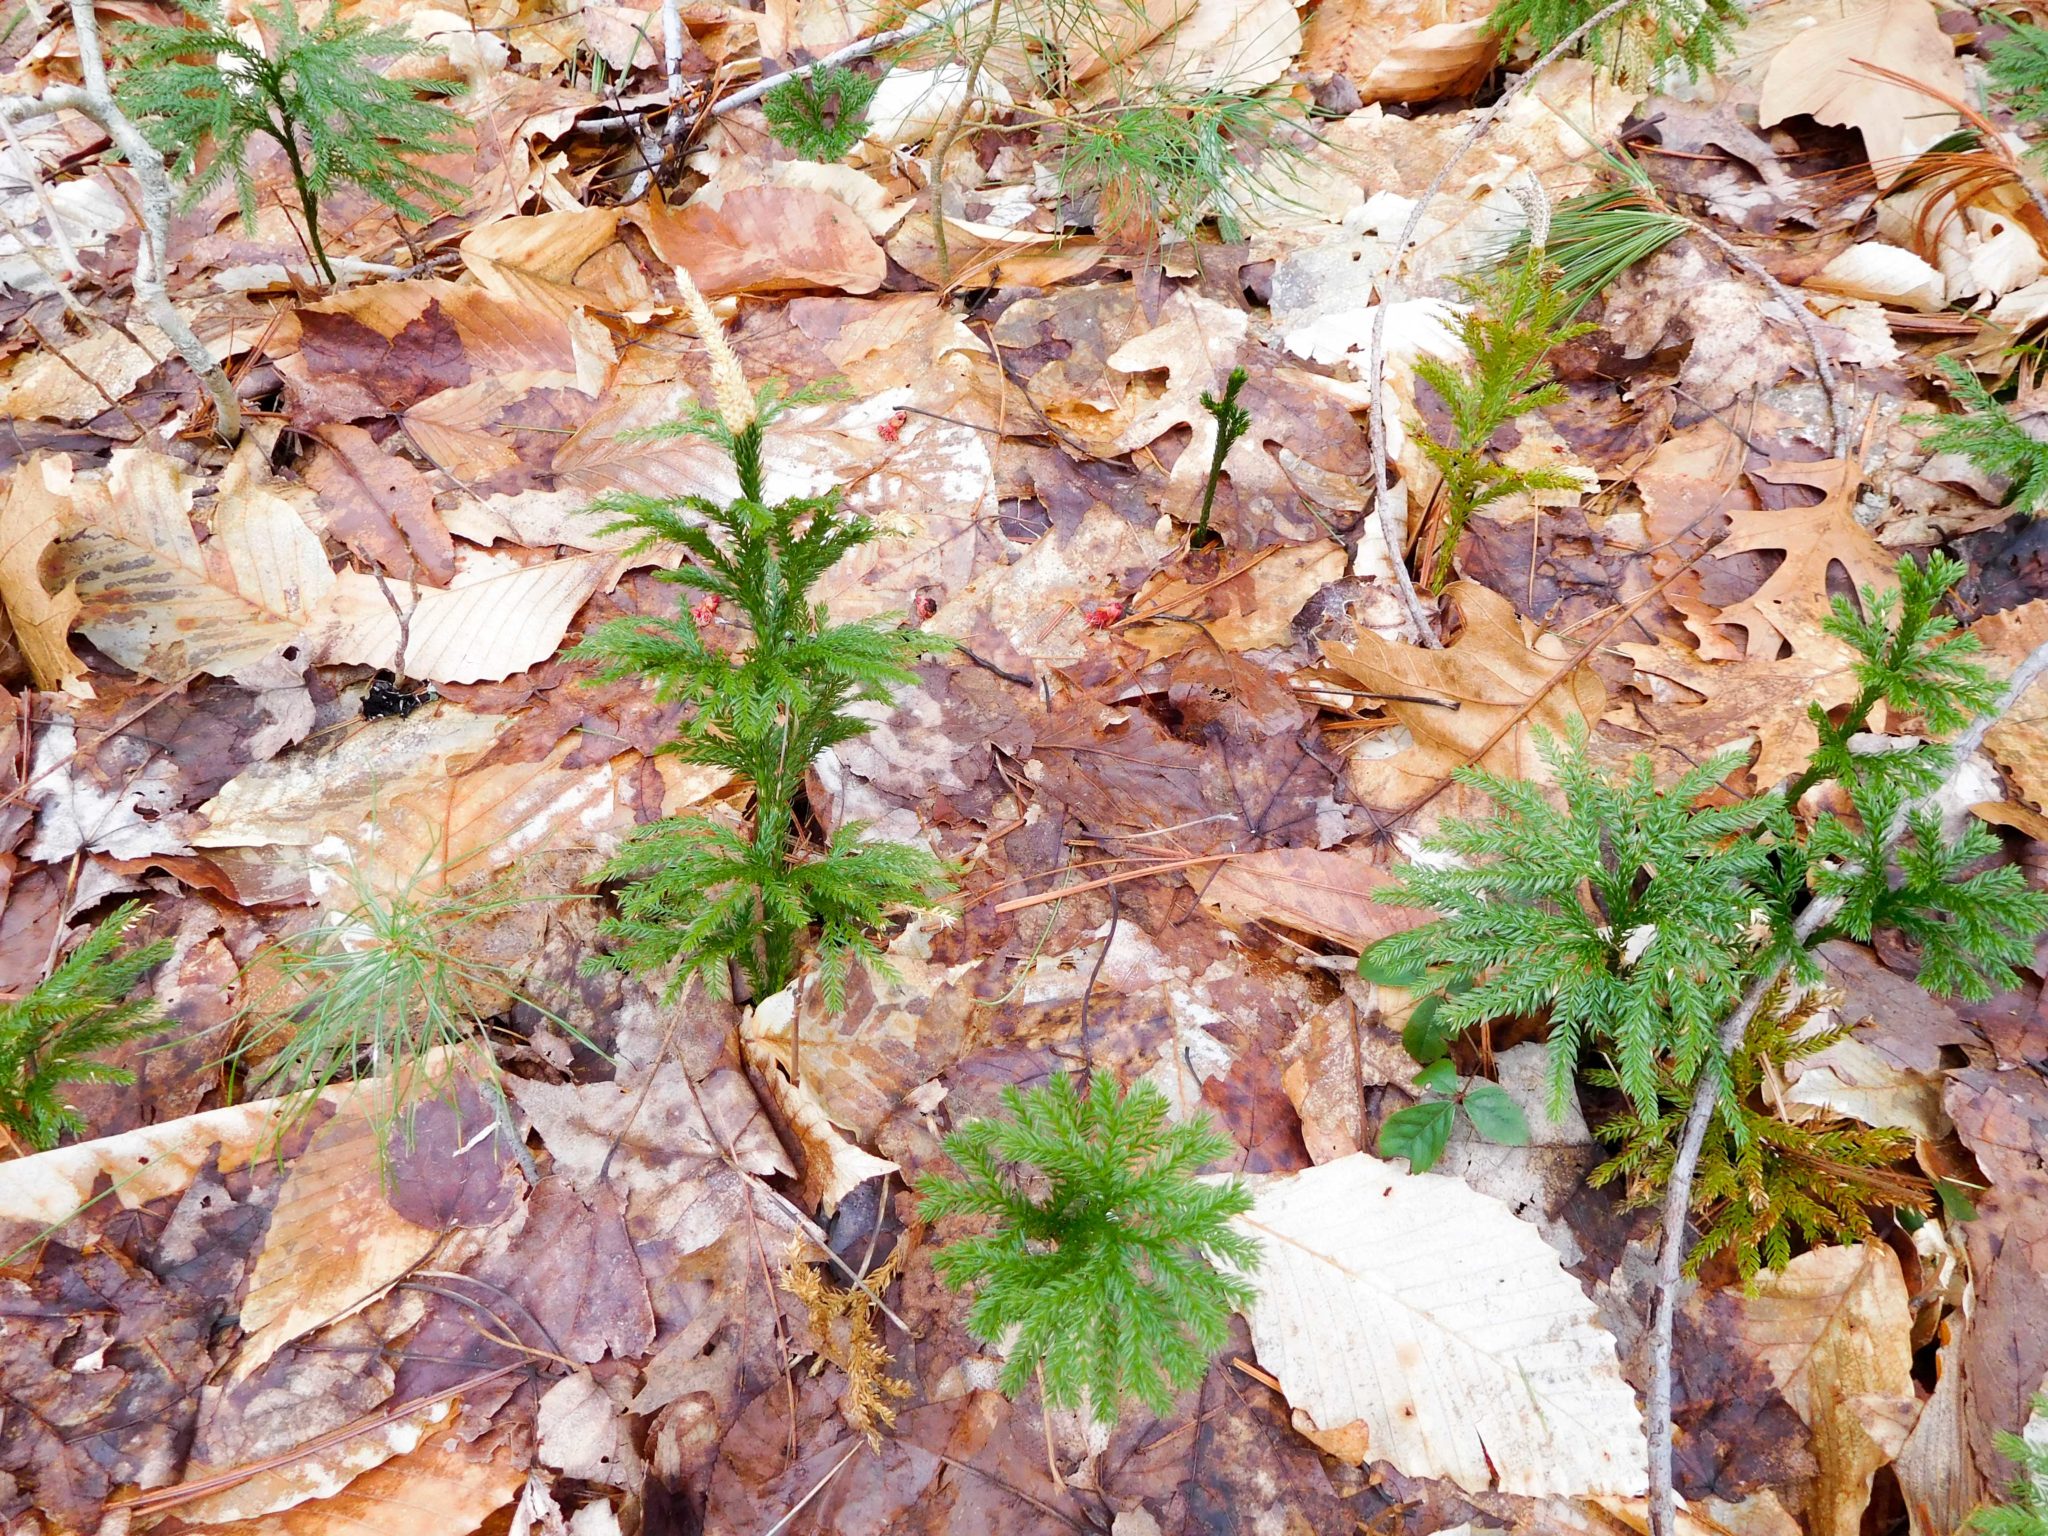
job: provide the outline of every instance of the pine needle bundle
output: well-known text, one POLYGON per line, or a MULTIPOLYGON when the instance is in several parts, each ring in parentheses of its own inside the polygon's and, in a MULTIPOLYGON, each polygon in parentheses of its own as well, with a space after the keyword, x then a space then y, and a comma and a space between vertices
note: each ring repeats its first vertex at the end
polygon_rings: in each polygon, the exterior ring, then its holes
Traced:
POLYGON ((1008 1353, 998 1384, 1013 1398, 1042 1370, 1045 1401, 1114 1423, 1126 1398, 1135 1398, 1158 1416, 1169 1411, 1174 1393, 1197 1382, 1227 1337, 1228 1317, 1256 1294, 1243 1276, 1258 1265, 1258 1245, 1229 1221, 1251 1208, 1252 1196, 1237 1180, 1205 1181, 1195 1175, 1233 1146, 1208 1120, 1171 1122, 1165 1095, 1144 1081, 1124 1093, 1098 1072, 1084 1097, 1066 1074, 1056 1072, 1042 1088, 1004 1090, 1005 1115, 973 1120, 944 1140, 964 1178, 930 1178, 920 1185, 922 1218, 980 1217, 990 1222, 983 1234, 946 1243, 934 1263, 948 1285, 977 1288, 968 1328, 1008 1353))
POLYGON ((1559 470, 1518 468, 1501 463, 1490 451, 1494 435, 1517 417, 1563 399, 1564 391, 1553 377, 1546 358, 1554 348, 1595 328, 1570 318, 1577 308, 1547 263, 1543 248, 1528 245, 1518 257, 1459 282, 1470 304, 1460 321, 1459 336, 1467 357, 1460 364, 1425 356, 1415 363, 1416 374, 1440 396, 1451 418, 1451 433, 1440 439, 1423 426, 1422 449, 1441 475, 1442 533, 1430 576, 1431 589, 1440 589, 1449 574, 1462 533, 1473 513, 1515 492, 1583 488, 1581 477, 1559 470))
POLYGON ((944 641, 870 620, 836 624, 808 593, 844 555, 879 536, 871 520, 847 510, 837 487, 821 496, 765 499, 762 436, 772 419, 802 397, 749 388, 708 304, 690 287, 691 314, 712 349, 718 410, 697 410, 651 437, 706 437, 731 456, 740 491, 730 502, 615 493, 592 506, 612 519, 605 531, 638 531, 642 545, 676 545, 691 559, 662 577, 701 596, 672 619, 617 619, 592 632, 573 653, 599 661, 601 679, 650 678, 659 697, 687 707, 679 738, 663 748, 688 762, 724 768, 753 787, 752 827, 745 831, 704 816, 666 819, 636 830, 606 869, 605 878, 627 881, 603 930, 614 949, 594 963, 648 972, 675 965, 674 987, 698 975, 723 994, 735 966, 758 999, 783 989, 795 976, 800 939, 814 934, 827 1006, 837 1010, 856 961, 887 971, 874 931, 894 913, 932 907, 948 886, 945 867, 923 848, 866 838, 864 824, 844 824, 821 848, 805 847, 801 816, 806 772, 820 755, 873 729, 853 705, 890 702, 897 687, 915 683, 912 659, 944 641), (747 632, 740 651, 713 642, 709 634, 728 604, 747 632))
POLYGON ((228 23, 221 0, 178 0, 195 24, 122 26, 115 34, 117 100, 172 163, 174 176, 189 182, 188 204, 232 178, 246 226, 255 227, 256 189, 248 154, 252 139, 267 136, 284 151, 300 199, 309 247, 323 277, 336 279, 320 232, 319 203, 339 187, 355 186, 396 212, 416 220, 428 218, 426 203, 452 207, 465 189, 415 161, 460 148, 461 117, 424 97, 458 93, 455 82, 394 77, 389 65, 424 52, 423 46, 403 33, 340 14, 333 4, 311 28, 303 25, 294 4, 252 5, 248 15, 259 39, 228 23))
POLYGON ((23 1146, 39 1150, 54 1147, 64 1134, 84 1132, 84 1121, 62 1096, 69 1083, 130 1083, 134 1074, 92 1058, 150 1030, 158 1014, 151 999, 129 999, 139 980, 172 953, 166 940, 121 953, 121 943, 141 910, 137 903, 126 903, 100 922, 82 944, 26 996, 0 1005, 0 1129, 23 1146))

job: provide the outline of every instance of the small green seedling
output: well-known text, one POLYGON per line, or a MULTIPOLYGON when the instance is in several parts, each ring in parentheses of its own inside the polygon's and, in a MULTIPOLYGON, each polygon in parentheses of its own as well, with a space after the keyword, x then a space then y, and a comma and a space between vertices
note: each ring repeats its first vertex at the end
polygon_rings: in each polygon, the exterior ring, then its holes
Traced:
POLYGON ((1462 1110, 1475 1131, 1485 1140, 1499 1145, 1522 1146, 1529 1142, 1529 1127, 1520 1106, 1497 1084, 1478 1077, 1461 1081, 1454 1066, 1446 1057, 1425 1065, 1414 1080, 1415 1087, 1429 1095, 1421 1102, 1392 1113, 1382 1125, 1379 1141, 1380 1155, 1406 1157, 1412 1173, 1425 1173, 1440 1159, 1448 1143, 1458 1112, 1462 1110))
POLYGON ((1064 1073, 1038 1088, 1004 1090, 1004 1115, 971 1120, 943 1143, 965 1177, 927 1179, 919 1185, 925 1219, 982 1218, 984 1230, 943 1244, 934 1261, 938 1273, 951 1287, 975 1286, 968 1329, 1008 1354, 998 1385, 1014 1398, 1042 1371, 1044 1398, 1052 1406, 1085 1410, 1100 1422, 1114 1422, 1125 1399, 1134 1397, 1156 1416, 1170 1412, 1173 1395, 1201 1380, 1209 1359, 1226 1342, 1229 1316, 1255 1297, 1245 1276, 1260 1262, 1257 1243, 1230 1221, 1250 1209, 1253 1197, 1238 1179, 1200 1179, 1199 1170, 1233 1150, 1208 1117, 1173 1123, 1164 1093, 1147 1081, 1124 1092, 1098 1072, 1084 1097, 1064 1073))
POLYGON ((464 120, 426 98, 460 91, 455 82, 394 77, 390 65, 425 51, 415 39, 356 17, 344 18, 333 4, 310 29, 290 2, 249 7, 249 30, 231 25, 219 0, 177 0, 196 24, 129 25, 115 33, 118 103, 172 162, 173 175, 190 182, 188 204, 230 178, 236 185, 245 224, 253 228, 258 206, 248 147, 257 136, 270 138, 284 151, 299 198, 310 251, 321 274, 331 283, 336 277, 322 240, 320 201, 342 186, 355 186, 396 212, 418 221, 429 217, 425 203, 452 207, 465 189, 415 162, 458 149, 464 120))
POLYGON ((1243 367, 1234 367, 1228 377, 1222 397, 1218 399, 1205 391, 1200 396, 1200 405, 1216 422, 1216 437, 1206 478, 1198 522, 1191 539, 1192 546, 1199 547, 1210 538, 1210 520, 1214 501, 1226 458, 1232 447, 1251 430, 1250 414, 1236 402, 1249 374, 1243 367))

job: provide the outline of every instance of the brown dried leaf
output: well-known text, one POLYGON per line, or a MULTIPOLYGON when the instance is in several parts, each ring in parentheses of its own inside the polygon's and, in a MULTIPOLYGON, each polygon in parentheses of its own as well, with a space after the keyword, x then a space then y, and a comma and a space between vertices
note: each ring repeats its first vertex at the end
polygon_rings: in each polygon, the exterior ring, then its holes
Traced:
POLYGON ((1363 100, 1414 103, 1470 94, 1489 76, 1499 53, 1499 41, 1483 16, 1435 25, 1400 40, 1374 66, 1359 90, 1363 100))
POLYGON ((1202 581, 1163 572, 1153 577, 1129 602, 1130 620, 1120 632, 1157 662, 1199 643, 1203 633, 1226 650, 1244 652, 1284 646, 1291 640, 1293 620, 1316 593, 1345 574, 1346 552, 1331 540, 1299 545, 1269 547, 1250 560, 1232 560, 1220 580, 1202 581), (1142 615, 1181 614, 1182 621, 1146 622, 1142 615), (1184 620, 1200 619, 1200 629, 1184 620))
POLYGON ((314 512, 324 530, 358 556, 400 580, 424 578, 432 585, 445 587, 455 574, 454 544, 434 509, 433 491, 425 476, 399 455, 379 446, 366 430, 343 423, 328 423, 313 433, 320 446, 305 465, 304 478, 321 499, 314 512))
POLYGON ((1395 879, 1388 871, 1358 854, 1291 847, 1252 852, 1223 862, 1202 886, 1202 900, 1228 922, 1265 921, 1319 936, 1355 953, 1377 940, 1430 921, 1427 913, 1382 904, 1374 898, 1395 879))
POLYGON ((1768 1367, 1781 1392, 1812 1429, 1820 1474, 1810 1501, 1808 1529, 1816 1536, 1858 1536, 1874 1473, 1899 1452, 1918 1406, 1911 1371, 1911 1312, 1897 1256, 1879 1244, 1814 1249, 1793 1259, 1783 1270, 1760 1274, 1755 1294, 1737 1302, 1740 1330, 1747 1344, 1768 1367))
POLYGON ((1354 786, 1364 792, 1369 784, 1378 804, 1430 789, 1461 765, 1473 761, 1486 740, 1520 714, 1520 720, 1477 764, 1510 778, 1548 778, 1530 733, 1540 726, 1559 738, 1574 715, 1595 722, 1605 707, 1605 688, 1589 667, 1579 667, 1559 683, 1551 681, 1569 652, 1564 643, 1521 618, 1507 599, 1472 581, 1450 585, 1446 594, 1463 619, 1463 630, 1448 648, 1430 651, 1361 633, 1352 645, 1324 642, 1323 651, 1332 668, 1374 695, 1405 695, 1409 698, 1381 697, 1379 707, 1411 731, 1415 745, 1393 758, 1377 762, 1354 758, 1354 786), (1359 767, 1372 771, 1367 783, 1359 783, 1359 767))
POLYGON ((1335 0, 1318 8, 1306 23, 1298 66, 1303 72, 1342 74, 1359 87, 1363 100, 1418 100, 1427 98, 1366 95, 1365 84, 1379 66, 1411 40, 1442 25, 1482 21, 1494 6, 1491 0, 1365 0, 1335 0))
POLYGON ((820 287, 867 294, 880 287, 887 267, 885 255, 856 212, 838 199, 816 192, 760 185, 727 192, 717 207, 700 200, 677 210, 653 205, 635 214, 657 256, 686 269, 706 295, 782 292, 820 287))
POLYGON ((211 537, 201 542, 191 516, 199 484, 176 459, 149 449, 117 449, 106 473, 72 480, 73 519, 84 530, 63 544, 64 569, 84 601, 78 624, 116 662, 160 681, 182 680, 196 673, 226 676, 256 688, 296 684, 308 660, 308 635, 335 583, 321 544, 292 500, 269 482, 261 451, 252 435, 221 480, 209 524, 211 537))
POLYGON ((1956 99, 1965 96, 1965 80, 1952 43, 1929 0, 1861 0, 1844 8, 1822 8, 1814 25, 1779 49, 1764 76, 1758 108, 1759 127, 1768 128, 1802 113, 1828 125, 1855 127, 1860 132, 1880 190, 1891 186, 1910 160, 1957 128, 1960 116, 1930 94, 1871 74, 1859 65, 1876 64, 1956 99))
POLYGON ((44 584, 39 570, 51 542, 61 535, 71 511, 70 459, 38 453, 18 465, 0 509, 0 603, 38 689, 63 689, 86 674, 86 667, 70 650, 68 635, 82 605, 72 582, 52 593, 44 584))

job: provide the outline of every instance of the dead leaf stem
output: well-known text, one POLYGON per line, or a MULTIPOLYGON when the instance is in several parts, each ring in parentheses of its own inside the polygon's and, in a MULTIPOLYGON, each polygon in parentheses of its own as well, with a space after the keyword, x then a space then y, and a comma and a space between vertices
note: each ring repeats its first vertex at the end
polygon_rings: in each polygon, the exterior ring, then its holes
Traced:
MULTIPOLYGON (((1693 1183, 1717 1097, 1717 1078, 1702 1070, 1696 1082, 1666 1192, 1651 1342, 1651 1379, 1647 1399, 1649 1447, 1649 1515, 1651 1536, 1675 1536, 1672 1401, 1673 1334, 1676 1299, 1687 1248, 1687 1227, 1693 1183)), ((1897 846, 1912 815, 1935 807, 1995 727, 2048 668, 2048 641, 2031 650, 2012 674, 1999 702, 1979 716, 1952 745, 1952 765, 1941 786, 1900 806, 1886 828, 1883 843, 1887 849, 1897 846)), ((1788 966, 1782 956, 1757 975, 1719 1032, 1719 1049, 1725 1058, 1740 1048, 1751 1024, 1788 966)), ((1837 914, 1843 902, 1839 896, 1814 898, 1794 923, 1793 938, 1801 947, 1837 914)))

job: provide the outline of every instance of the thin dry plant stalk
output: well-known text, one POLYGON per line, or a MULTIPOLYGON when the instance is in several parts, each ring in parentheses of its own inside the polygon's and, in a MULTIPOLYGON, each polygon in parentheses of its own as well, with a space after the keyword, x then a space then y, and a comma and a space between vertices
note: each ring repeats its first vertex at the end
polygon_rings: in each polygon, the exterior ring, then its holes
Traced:
POLYGON ((165 335, 208 392, 215 407, 217 430, 231 443, 240 437, 242 413, 231 382, 169 298, 166 284, 168 229, 176 198, 161 154, 116 105, 106 76, 96 16, 91 0, 71 0, 70 8, 78 49, 83 86, 50 86, 38 96, 0 96, 0 116, 13 124, 59 110, 72 110, 99 124, 126 158, 140 188, 142 234, 132 281, 135 299, 155 327, 165 335))

